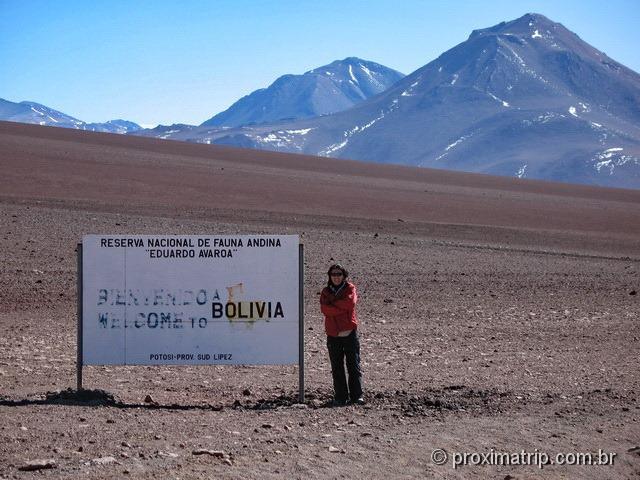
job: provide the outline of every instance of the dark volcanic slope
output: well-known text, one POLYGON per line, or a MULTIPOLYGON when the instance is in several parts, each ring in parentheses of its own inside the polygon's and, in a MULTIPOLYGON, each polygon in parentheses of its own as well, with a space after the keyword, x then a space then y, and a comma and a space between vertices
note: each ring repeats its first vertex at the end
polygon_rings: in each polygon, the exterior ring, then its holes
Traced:
POLYGON ((640 191, 569 185, 399 166, 372 164, 334 159, 202 145, 0 122, 0 196, 9 201, 50 201, 68 204, 76 202, 110 210, 131 209, 174 211, 176 215, 224 214, 254 218, 272 213, 322 218, 346 217, 352 220, 337 222, 345 228, 366 221, 372 229, 384 229, 385 223, 402 221, 407 231, 430 230, 439 235, 445 231, 457 238, 501 242, 507 238, 516 243, 551 247, 561 241, 572 250, 607 244, 620 253, 637 254, 640 250, 640 191), (543 230, 554 233, 541 241, 537 235, 543 230))

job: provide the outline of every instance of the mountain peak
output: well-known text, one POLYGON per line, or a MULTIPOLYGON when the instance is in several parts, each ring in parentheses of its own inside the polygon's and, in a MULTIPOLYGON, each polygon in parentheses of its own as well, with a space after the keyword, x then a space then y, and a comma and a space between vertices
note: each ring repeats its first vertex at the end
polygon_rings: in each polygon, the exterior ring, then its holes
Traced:
POLYGON ((541 31, 553 31, 559 28, 566 30, 561 24, 552 21, 544 15, 536 13, 528 13, 517 19, 507 22, 502 22, 489 28, 473 30, 468 40, 490 35, 502 35, 531 36, 536 35, 537 31, 539 36, 541 31))
MULTIPOLYGON (((341 69, 352 67, 353 68, 362 68, 362 66, 371 69, 373 68, 379 70, 392 70, 378 63, 371 61, 362 59, 358 57, 350 56, 352 57, 347 57, 341 60, 336 60, 326 65, 309 70, 304 74, 327 74, 327 71, 335 72, 341 69)), ((399 75, 403 76, 405 75, 401 74, 399 75)))
POLYGON ((348 57, 308 71, 301 75, 286 74, 280 77, 267 88, 257 90, 241 99, 225 111, 220 113, 203 123, 201 126, 231 127, 306 118, 333 113, 347 109, 356 104, 380 93, 405 76, 401 73, 379 64, 355 57, 348 57))

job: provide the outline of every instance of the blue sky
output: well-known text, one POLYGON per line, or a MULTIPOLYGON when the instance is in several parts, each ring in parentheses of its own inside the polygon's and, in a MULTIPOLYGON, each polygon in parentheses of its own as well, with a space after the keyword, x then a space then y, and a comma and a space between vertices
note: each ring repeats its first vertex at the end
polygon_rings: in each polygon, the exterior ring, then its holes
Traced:
POLYGON ((194 1, 134 0, 76 1, 0 0, 0 97, 12 101, 33 100, 90 123, 122 118, 146 125, 181 123, 199 124, 255 89, 266 87, 282 74, 303 72, 352 55, 410 73, 466 39, 473 29, 484 28, 534 11, 562 24, 611 57, 640 73, 640 2, 636 0, 470 1, 370 0, 366 1, 244 0, 194 1))

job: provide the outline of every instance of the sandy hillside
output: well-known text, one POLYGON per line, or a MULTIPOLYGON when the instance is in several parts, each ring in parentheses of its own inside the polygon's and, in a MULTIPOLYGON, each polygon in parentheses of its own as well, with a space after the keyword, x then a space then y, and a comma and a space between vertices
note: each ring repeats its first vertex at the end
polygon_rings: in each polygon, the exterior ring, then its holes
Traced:
POLYGON ((597 188, 234 149, 0 122, 0 352, 0 478, 120 479, 291 478, 640 478, 640 191, 597 188), (266 233, 299 234, 305 245, 306 405, 296 404, 298 370, 294 367, 85 367, 85 388, 106 390, 79 396, 65 390, 75 386, 76 320, 76 244, 85 233, 160 234, 221 234, 266 233), (359 313, 366 405, 330 409, 331 379, 318 298, 328 265, 337 259, 349 267, 360 293, 359 313), (486 465, 452 465, 467 453, 467 463, 479 463, 492 452, 547 454, 595 453, 614 454, 613 465, 486 465), (433 463, 433 450, 444 449, 448 456, 443 466, 433 463), (26 471, 36 459, 48 468, 26 471))

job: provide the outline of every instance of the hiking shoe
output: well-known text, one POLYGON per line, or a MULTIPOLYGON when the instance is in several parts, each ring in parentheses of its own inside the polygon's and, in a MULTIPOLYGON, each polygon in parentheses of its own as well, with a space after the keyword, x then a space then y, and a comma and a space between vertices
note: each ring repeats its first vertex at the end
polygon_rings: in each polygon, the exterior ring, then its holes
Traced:
POLYGON ((362 396, 352 401, 353 404, 358 405, 364 405, 366 403, 363 397, 362 396))

